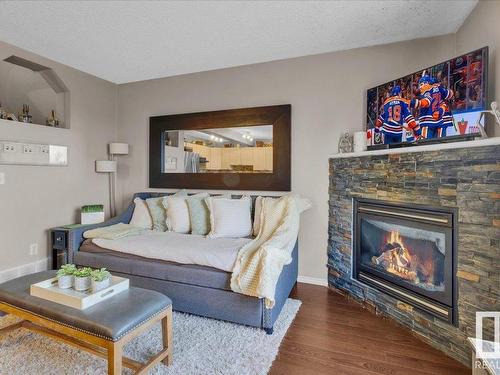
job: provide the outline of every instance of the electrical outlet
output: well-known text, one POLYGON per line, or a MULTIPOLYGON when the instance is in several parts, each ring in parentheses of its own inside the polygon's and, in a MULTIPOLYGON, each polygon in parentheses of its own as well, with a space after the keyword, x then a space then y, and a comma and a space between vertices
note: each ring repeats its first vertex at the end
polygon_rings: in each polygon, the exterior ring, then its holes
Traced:
POLYGON ((15 152, 15 146, 14 144, 4 143, 3 146, 3 152, 15 152))
POLYGON ((41 148, 41 153, 44 154, 49 154, 49 146, 46 145, 42 145, 41 148))
POLYGON ((34 244, 31 244, 29 248, 30 254, 32 256, 37 255, 38 253, 38 244, 36 243, 32 243, 34 244))
POLYGON ((23 145, 23 153, 33 153, 33 149, 31 145, 23 145))

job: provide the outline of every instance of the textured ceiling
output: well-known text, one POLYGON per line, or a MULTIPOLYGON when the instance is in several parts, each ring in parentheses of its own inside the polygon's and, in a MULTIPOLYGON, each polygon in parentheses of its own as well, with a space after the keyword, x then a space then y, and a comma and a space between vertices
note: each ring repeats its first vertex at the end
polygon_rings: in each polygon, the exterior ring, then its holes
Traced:
POLYGON ((126 1, 0 1, 0 40, 20 47, 116 83, 122 83, 282 59, 439 35, 455 32, 478 1, 422 1, 415 1, 220 1, 126 1))

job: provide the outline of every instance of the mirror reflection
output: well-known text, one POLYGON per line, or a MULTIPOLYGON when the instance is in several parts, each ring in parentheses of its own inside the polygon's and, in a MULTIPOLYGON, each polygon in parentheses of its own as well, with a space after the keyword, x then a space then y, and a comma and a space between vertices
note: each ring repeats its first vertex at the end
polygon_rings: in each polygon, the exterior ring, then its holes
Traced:
POLYGON ((259 126, 224 128, 215 128, 199 130, 177 130, 164 132, 164 158, 163 173, 273 173, 273 125, 263 125, 259 126))

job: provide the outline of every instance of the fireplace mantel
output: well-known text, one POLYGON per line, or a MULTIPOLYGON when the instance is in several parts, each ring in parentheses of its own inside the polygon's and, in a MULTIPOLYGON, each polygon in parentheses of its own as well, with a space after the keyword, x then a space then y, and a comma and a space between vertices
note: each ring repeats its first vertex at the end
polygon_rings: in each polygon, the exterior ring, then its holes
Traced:
POLYGON ((372 311, 390 318, 407 327, 420 338, 470 367, 470 349, 466 343, 467 336, 475 336, 475 311, 497 311, 500 305, 500 274, 498 263, 500 256, 500 216, 498 210, 500 202, 500 137, 483 140, 335 155, 329 159, 329 172, 328 282, 331 289, 346 294, 359 301, 372 311), (457 236, 457 269, 456 273, 458 326, 446 323, 396 298, 353 278, 352 259, 353 243, 353 202, 357 199, 383 201, 401 204, 414 204, 454 209, 458 211, 457 236))
POLYGON ((338 158, 352 158, 378 155, 397 154, 433 151, 478 147, 483 147, 487 146, 500 145, 500 137, 494 137, 492 138, 478 139, 473 141, 453 142, 418 146, 397 148, 376 150, 359 152, 343 153, 339 153, 330 155, 329 158, 335 159, 338 158))

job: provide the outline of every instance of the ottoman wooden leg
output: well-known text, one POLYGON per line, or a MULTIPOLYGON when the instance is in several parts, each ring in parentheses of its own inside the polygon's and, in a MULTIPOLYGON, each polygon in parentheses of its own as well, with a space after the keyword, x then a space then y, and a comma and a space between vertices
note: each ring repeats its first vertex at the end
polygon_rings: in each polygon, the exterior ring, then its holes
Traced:
POLYGON ((167 350, 168 354, 161 362, 168 366, 172 364, 173 343, 172 328, 172 308, 167 312, 167 315, 163 318, 161 322, 162 330, 163 348, 167 350))
POLYGON ((108 375, 121 375, 122 371, 122 347, 121 343, 115 343, 111 342, 108 347, 108 375))

